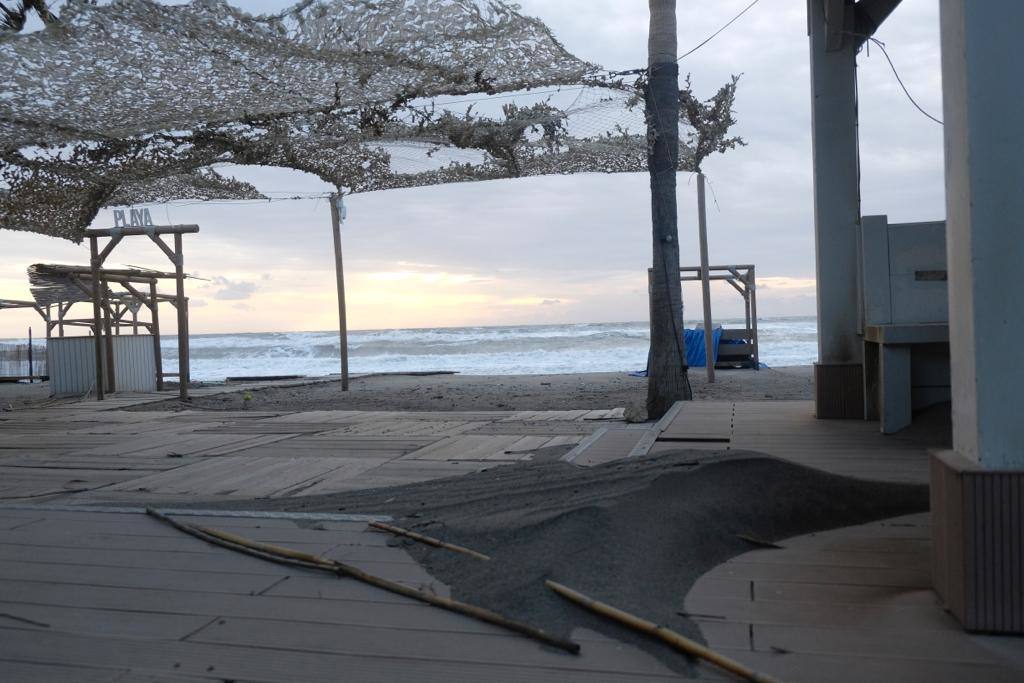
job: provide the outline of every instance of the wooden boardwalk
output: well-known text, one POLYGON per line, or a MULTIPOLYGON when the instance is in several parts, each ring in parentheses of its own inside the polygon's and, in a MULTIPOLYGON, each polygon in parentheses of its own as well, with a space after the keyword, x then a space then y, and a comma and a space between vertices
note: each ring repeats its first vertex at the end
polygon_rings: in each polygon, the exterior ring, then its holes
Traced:
MULTIPOLYGON (((280 566, 207 545, 126 507, 103 512, 78 506, 213 500, 297 496, 407 483, 471 472, 528 458, 537 447, 577 444, 564 458, 582 467, 672 448, 755 450, 841 474, 897 481, 926 482, 928 454, 919 442, 880 435, 868 422, 814 420, 809 402, 695 402, 681 407, 654 426, 625 424, 620 410, 481 412, 129 412, 116 410, 153 397, 120 396, 101 404, 86 402, 0 414, 0 680, 163 681, 396 681, 658 681, 678 678, 651 656, 586 630, 572 634, 584 645, 580 658, 545 649, 519 636, 347 580, 280 566)), ((749 552, 708 572, 684 599, 710 645, 786 681, 1024 681, 1024 644, 1020 640, 972 637, 959 630, 927 589, 928 517, 924 515, 783 541, 784 549, 749 552)), ((404 552, 351 516, 305 516, 241 512, 191 518, 217 528, 350 562, 374 573, 445 595, 449 589, 432 578, 404 552)), ((698 667, 700 678, 726 679, 709 667, 698 667)))
POLYGON ((0 501, 69 500, 91 503, 139 499, 169 503, 206 498, 288 497, 394 485, 463 474, 531 457, 531 451, 551 446, 574 445, 603 425, 622 422, 622 409, 558 411, 401 412, 336 411, 293 412, 223 411, 131 412, 116 409, 153 399, 145 395, 0 413, 0 501))
POLYGON ((955 620, 941 609, 930 584, 929 567, 930 538, 927 513, 789 539, 778 549, 753 550, 717 567, 700 578, 686 598, 685 609, 698 623, 710 646, 756 669, 792 683, 861 683, 865 681, 898 681, 902 683, 957 683, 968 681, 1007 683, 1024 680, 1024 643, 1018 638, 975 637, 963 632, 955 620))
POLYGON ((633 457, 678 449, 692 449, 716 451, 747 450, 760 452, 833 473, 872 479, 913 483, 928 483, 928 451, 921 443, 899 435, 882 435, 875 423, 855 420, 817 420, 813 415, 813 404, 808 401, 695 401, 690 403, 680 403, 652 428, 641 433, 626 429, 623 425, 609 427, 595 438, 584 441, 565 458, 580 465, 597 464, 622 457, 622 450, 625 446, 633 457))
MULTIPOLYGON (((289 683, 297 681, 435 681, 439 682, 522 681, 600 683, 677 680, 677 676, 648 654, 593 632, 579 630, 572 635, 583 646, 579 656, 563 653, 507 631, 351 580, 303 569, 286 567, 212 546, 139 513, 60 511, 45 509, 0 509, 0 678, 7 683, 50 681, 251 681, 289 683)), ((281 516, 241 517, 209 516, 183 519, 272 543, 340 559, 387 578, 443 595, 449 593, 402 550, 388 545, 389 536, 367 530, 366 523, 349 521, 342 516, 295 520, 281 516)), ((704 677, 722 680, 711 671, 704 677)))

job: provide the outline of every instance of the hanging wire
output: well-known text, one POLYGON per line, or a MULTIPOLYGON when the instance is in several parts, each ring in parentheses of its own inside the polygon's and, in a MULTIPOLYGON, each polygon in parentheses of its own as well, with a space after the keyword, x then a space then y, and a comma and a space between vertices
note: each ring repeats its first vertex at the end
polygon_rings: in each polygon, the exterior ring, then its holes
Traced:
POLYGON ((752 2, 720 28, 700 43, 676 59, 677 62, 694 53, 720 34, 757 4, 761 0, 754 0, 752 2))
POLYGON ((906 96, 911 103, 921 114, 940 125, 944 125, 943 121, 930 114, 920 106, 911 94, 905 85, 892 60, 886 50, 883 42, 873 37, 867 36, 862 36, 878 47, 887 61, 898 83, 906 96))

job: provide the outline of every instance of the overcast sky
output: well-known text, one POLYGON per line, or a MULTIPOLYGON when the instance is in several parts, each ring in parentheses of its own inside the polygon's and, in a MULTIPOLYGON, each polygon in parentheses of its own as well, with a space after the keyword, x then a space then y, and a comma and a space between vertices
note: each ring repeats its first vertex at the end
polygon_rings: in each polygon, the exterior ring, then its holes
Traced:
MULTIPOLYGON (((632 321, 646 319, 646 269, 651 259, 648 179, 642 174, 560 176, 429 187, 350 196, 344 238, 350 326, 355 329, 566 322, 632 321)), ((736 102, 737 132, 749 146, 709 159, 704 167, 717 199, 708 216, 711 262, 757 264, 760 314, 765 317, 814 314, 814 250, 812 216, 808 46, 804 0, 764 0, 706 46, 681 62, 682 73, 691 72, 698 96, 709 97, 733 74, 742 74, 736 102)), ((186 269, 209 280, 190 282, 192 333, 331 329, 337 321, 329 208, 322 199, 272 203, 152 207, 155 222, 200 223, 202 233, 186 237, 186 269)), ((944 218, 941 127, 920 114, 905 97, 882 54, 876 48, 858 57, 863 214, 886 213, 894 222, 944 218)), ((646 53, 647 3, 637 0, 523 0, 523 12, 543 19, 571 53, 615 70, 643 66, 646 53)), ((937 0, 905 0, 878 32, 910 92, 926 111, 942 116, 937 0)), ((0 298, 30 298, 24 268, 34 262, 87 263, 87 249, 57 239, 0 230, 0 298)), ((746 6, 750 0, 678 0, 680 52, 698 43, 746 6)), ((331 189, 314 177, 282 170, 239 168, 234 173, 265 191, 314 192, 331 189)), ((679 174, 680 245, 682 262, 696 265, 696 186, 689 174, 679 174)), ((119 247, 111 263, 169 267, 162 255, 147 243, 140 248, 119 247)), ((28 324, 40 329, 39 320, 16 310, 0 312, 0 337, 24 336, 28 324)), ((713 296, 716 317, 734 316, 742 310, 740 297, 724 287, 713 296)), ((274 0, 235 2, 251 12, 278 10, 291 3, 274 0)), ((686 319, 699 318, 699 292, 685 288, 686 319)), ((95 226, 112 225, 110 211, 102 211, 95 226)))

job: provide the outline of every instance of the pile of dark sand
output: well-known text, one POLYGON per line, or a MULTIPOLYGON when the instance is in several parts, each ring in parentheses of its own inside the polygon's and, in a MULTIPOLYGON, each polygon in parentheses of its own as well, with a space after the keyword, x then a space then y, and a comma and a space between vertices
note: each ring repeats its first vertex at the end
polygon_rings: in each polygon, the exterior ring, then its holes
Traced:
POLYGON ((927 510, 927 486, 873 482, 833 475, 754 453, 733 452, 677 451, 650 457, 623 460, 588 469, 557 461, 522 463, 460 477, 398 487, 307 498, 248 501, 231 507, 302 511, 387 512, 398 518, 397 524, 484 552, 494 558, 488 562, 410 542, 406 549, 436 577, 451 586, 454 598, 477 604, 566 637, 579 625, 644 648, 681 673, 690 670, 688 659, 660 644, 566 602, 543 585, 548 578, 699 640, 699 629, 682 614, 684 598, 696 579, 713 567, 756 546, 736 535, 741 534, 768 541, 927 510))

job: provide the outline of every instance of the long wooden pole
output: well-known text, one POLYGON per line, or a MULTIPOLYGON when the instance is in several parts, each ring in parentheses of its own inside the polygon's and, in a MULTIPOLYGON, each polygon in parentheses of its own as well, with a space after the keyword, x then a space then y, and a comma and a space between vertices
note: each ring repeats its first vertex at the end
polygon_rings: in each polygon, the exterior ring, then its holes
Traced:
POLYGON ((754 683, 782 683, 777 679, 766 674, 759 673, 740 663, 716 652, 672 630, 591 598, 562 584, 547 579, 544 584, 563 597, 596 613, 619 622, 634 629, 660 639, 676 649, 709 662, 731 673, 754 683))
MULTIPOLYGON (((95 387, 97 400, 104 400, 104 384, 102 336, 99 270, 100 266, 97 240, 96 236, 90 236, 90 260, 92 291, 91 295, 93 306, 93 326, 95 373, 95 387)), ((61 333, 63 337, 63 328, 61 333)))
POLYGON ((101 280, 101 289, 104 299, 104 336, 106 357, 107 365, 106 369, 107 385, 107 391, 112 393, 116 391, 116 381, 115 370, 111 311, 109 295, 109 288, 106 280, 101 280))
POLYGON ((700 263, 702 297, 703 307, 704 335, 706 358, 706 371, 707 381, 712 384, 715 380, 714 357, 712 321, 710 297, 710 280, 706 216, 705 178, 702 172, 698 171, 697 175, 700 263))
POLYGON ((331 195, 330 199, 337 286, 339 317, 339 336, 340 346, 341 384, 342 391, 348 391, 349 385, 346 302, 345 296, 344 277, 340 227, 342 220, 339 208, 341 197, 340 192, 331 195))
POLYGON ((150 331, 153 338, 154 355, 156 378, 156 385, 157 391, 164 391, 164 383, 162 363, 162 354, 160 340, 159 313, 159 302, 157 298, 157 288, 156 279, 150 280, 150 298, 149 305, 151 313, 151 327, 150 331))
POLYGON ((184 277, 182 237, 180 233, 174 233, 174 259, 176 282, 176 301, 178 329, 178 362, 179 398, 183 401, 188 400, 188 387, 190 376, 189 368, 188 323, 187 301, 184 292, 184 277))

